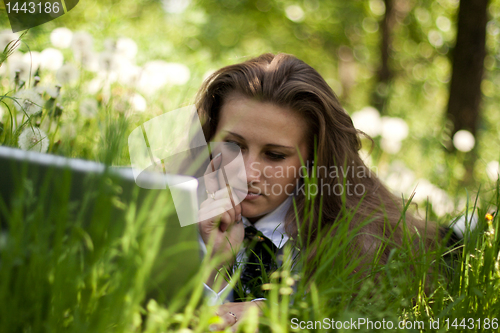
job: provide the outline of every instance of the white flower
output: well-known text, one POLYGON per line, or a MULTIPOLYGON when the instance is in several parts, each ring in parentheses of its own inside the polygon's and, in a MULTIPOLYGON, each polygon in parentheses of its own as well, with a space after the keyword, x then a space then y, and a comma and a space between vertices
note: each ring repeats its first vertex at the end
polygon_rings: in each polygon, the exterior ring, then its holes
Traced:
POLYGON ((118 79, 121 84, 131 86, 135 85, 138 81, 141 75, 141 71, 142 69, 140 67, 133 64, 130 61, 126 60, 124 61, 120 61, 119 64, 118 75, 118 79))
POLYGON ((55 71, 57 70, 63 65, 64 59, 63 55, 59 50, 51 48, 47 48, 41 52, 41 68, 50 70, 55 71))
POLYGON ((44 102, 40 96, 35 90, 31 89, 25 89, 18 91, 15 95, 16 101, 14 104, 17 110, 22 112, 24 111, 28 115, 33 115, 38 113, 42 111, 42 109, 44 102))
POLYGON ((76 60, 82 64, 82 67, 89 71, 96 72, 99 70, 99 59, 96 53, 91 50, 89 50, 80 52, 74 54, 76 60))
POLYGON ((56 74, 56 79, 62 84, 67 84, 72 82, 78 79, 79 77, 79 71, 73 64, 69 63, 68 63, 59 68, 59 69, 56 74))
POLYGON ((134 59, 137 53, 138 49, 137 44, 132 39, 128 38, 119 38, 116 43, 116 52, 120 55, 130 60, 134 59))
POLYGON ((103 44, 105 51, 114 52, 116 51, 116 40, 115 40, 111 38, 106 38, 103 43, 103 44))
POLYGON ((302 21, 304 18, 304 12, 302 8, 300 6, 296 5, 289 5, 291 6, 287 6, 285 10, 285 13, 288 19, 292 20, 290 21, 298 22, 302 21))
POLYGON ((402 145, 401 141, 396 140, 392 139, 382 138, 381 141, 381 149, 386 152, 390 154, 395 154, 399 152, 402 146, 402 145))
POLYGON ((84 31, 74 32, 71 43, 71 47, 75 53, 79 53, 84 52, 91 51, 93 47, 93 37, 87 32, 84 31))
POLYGON ((166 74, 166 62, 159 60, 154 60, 156 61, 151 61, 145 64, 141 73, 140 78, 138 84, 138 88, 145 93, 152 94, 157 90, 162 87, 167 83, 166 74))
POLYGON ((496 181, 499 177, 500 169, 500 165, 498 161, 492 161, 488 163, 486 167, 486 172, 488 176, 492 181, 496 181))
POLYGON ((402 192, 408 199, 409 194, 410 194, 414 187, 415 179, 414 173, 405 166, 403 162, 396 160, 389 166, 388 174, 385 178, 385 183, 399 198, 402 192))
POLYGON ((41 63, 41 53, 36 51, 32 51, 23 55, 23 61, 28 64, 31 68, 32 74, 34 74, 36 70, 37 70, 41 63))
POLYGON ((183 85, 187 83, 189 81, 190 77, 190 71, 188 67, 182 64, 176 63, 167 63, 166 67, 167 77, 167 82, 168 84, 177 85, 183 85))
MULTIPOLYGON (((0 32, 0 52, 2 52, 9 43, 18 39, 18 34, 14 33, 10 30, 7 29, 0 32)), ((15 42, 15 48, 19 47, 21 43, 22 42, 19 41, 15 42)), ((14 46, 14 42, 13 44, 12 42, 11 47, 14 46)))
POLYGON ((463 237, 464 233, 468 230, 472 231, 477 226, 478 218, 478 213, 472 211, 467 214, 467 221, 465 214, 461 216, 460 217, 452 226, 452 227, 456 234, 460 236, 461 237, 463 237))
POLYGON ((43 95, 45 93, 54 98, 56 98, 59 96, 60 90, 60 86, 46 85, 38 84, 34 89, 39 95, 43 95))
POLYGON ((49 85, 50 86, 45 86, 45 89, 44 89, 47 94, 53 98, 57 98, 59 96, 61 88, 61 86, 57 86, 49 85))
POLYGON ((58 48, 68 48, 71 44, 73 36, 73 35, 72 31, 67 28, 63 27, 61 27, 53 30, 50 35, 50 40, 53 46, 57 47, 58 48))
MULTIPOLYGON (((30 66, 20 58, 16 58, 9 62, 10 76, 11 80, 14 80, 17 71, 19 71, 19 78, 24 81, 26 81, 29 79, 30 75, 30 66)), ((33 74, 32 70, 31 74, 33 74)))
POLYGON ((97 115, 98 111, 98 104, 96 100, 88 98, 88 99, 83 100, 80 104, 79 110, 81 115, 86 118, 93 118, 97 115))
POLYGON ((368 106, 359 111, 353 113, 351 117, 355 128, 359 129, 368 135, 373 137, 380 134, 380 115, 377 109, 368 106))
POLYGON ((46 133, 42 130, 38 128, 34 127, 29 127, 25 129, 20 135, 18 140, 18 144, 21 149, 26 150, 30 150, 39 152, 44 153, 48 150, 49 144, 49 140, 46 133))
POLYGON ((131 104, 133 110, 138 112, 142 112, 146 111, 147 107, 147 103, 145 98, 139 94, 137 93, 136 93, 129 99, 129 103, 131 104))
POLYGON ((167 84, 180 85, 187 83, 190 77, 190 70, 184 65, 176 63, 169 63, 159 60, 151 61, 145 64, 138 83, 138 88, 145 93, 152 94, 160 88, 167 84))
POLYGON ((474 148, 475 144, 475 139, 473 135, 469 131, 465 130, 458 130, 453 137, 453 144, 457 150, 464 152, 468 152, 474 148))
POLYGON ((401 141, 407 137, 409 133, 409 127, 403 119, 395 117, 381 117, 381 135, 383 139, 391 140, 396 141, 401 141))
POLYGON ((99 55, 99 65, 100 69, 106 72, 113 72, 117 70, 119 66, 118 62, 118 58, 116 54, 112 52, 107 51, 103 52, 99 55))
POLYGON ((113 72, 109 72, 111 73, 98 73, 98 75, 89 82, 88 83, 86 88, 88 93, 92 95, 96 94, 97 93, 102 90, 109 90, 111 84, 117 81, 118 77, 117 73, 113 72))
POLYGON ((431 204, 434 211, 438 216, 441 216, 453 212, 454 208, 453 202, 446 192, 425 179, 421 179, 417 180, 416 193, 414 197, 414 201, 418 203, 424 202, 428 199, 431 204))
POLYGON ((175 14, 179 14, 185 11, 189 5, 191 1, 191 0, 162 0, 163 8, 167 13, 175 14))

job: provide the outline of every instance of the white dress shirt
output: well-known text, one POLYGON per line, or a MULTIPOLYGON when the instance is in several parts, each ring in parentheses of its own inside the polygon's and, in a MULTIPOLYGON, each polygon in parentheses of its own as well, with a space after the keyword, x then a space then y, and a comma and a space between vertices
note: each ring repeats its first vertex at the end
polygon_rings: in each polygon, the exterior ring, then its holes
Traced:
MULTIPOLYGON (((265 236, 270 239, 277 248, 280 249, 285 245, 289 238, 285 231, 284 224, 286 214, 292 202, 292 197, 288 197, 284 202, 273 211, 257 221, 253 226, 265 236)), ((209 305, 217 305, 234 299, 231 283, 229 283, 221 291, 216 292, 205 284, 204 285, 204 293, 209 305)), ((241 249, 237 255, 236 260, 238 262, 246 262, 245 249, 241 249)), ((205 255, 207 250, 205 245, 200 235, 200 247, 203 255, 205 255)), ((253 225, 246 218, 242 216, 242 220, 245 227, 253 225)))

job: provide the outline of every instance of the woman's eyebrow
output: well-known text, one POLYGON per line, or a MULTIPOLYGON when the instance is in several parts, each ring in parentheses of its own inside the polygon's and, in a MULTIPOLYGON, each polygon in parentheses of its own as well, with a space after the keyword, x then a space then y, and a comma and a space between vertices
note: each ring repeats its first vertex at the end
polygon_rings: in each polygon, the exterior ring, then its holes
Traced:
MULTIPOLYGON (((269 147, 282 148, 291 149, 295 149, 294 147, 281 145, 275 144, 267 144, 264 146, 269 147)), ((244 141, 245 141, 245 138, 242 136, 236 133, 230 131, 226 131, 227 133, 232 135, 244 141)))
POLYGON ((269 147, 282 148, 291 149, 295 149, 295 148, 290 146, 286 146, 275 144, 267 144, 264 146, 269 147))

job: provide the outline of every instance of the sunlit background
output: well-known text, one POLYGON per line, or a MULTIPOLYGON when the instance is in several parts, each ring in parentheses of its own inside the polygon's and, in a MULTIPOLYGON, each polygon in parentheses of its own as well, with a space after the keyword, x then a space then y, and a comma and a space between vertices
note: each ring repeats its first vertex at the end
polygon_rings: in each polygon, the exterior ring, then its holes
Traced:
MULTIPOLYGON (((446 116, 452 67, 451 59, 457 31, 458 0, 393 0, 388 26, 390 30, 388 76, 381 80, 383 27, 387 1, 378 0, 324 1, 251 0, 247 1, 133 0, 81 1, 72 11, 57 19, 29 30, 20 44, 0 68, 0 84, 2 95, 19 97, 23 101, 39 101, 23 107, 32 114, 40 113, 40 105, 44 105, 44 113, 30 119, 39 130, 26 132, 26 116, 12 99, 4 98, 0 106, 1 133, 0 144, 121 165, 130 164, 125 140, 131 130, 144 121, 165 112, 193 103, 196 92, 205 77, 215 69, 268 52, 291 53, 316 68, 336 93, 357 127, 375 139, 371 153, 371 142, 365 139, 362 154, 367 162, 394 192, 408 198, 418 184, 414 202, 423 203, 429 199, 434 217, 459 213, 466 204, 466 187, 471 195, 481 186, 487 192, 498 178, 500 137, 499 65, 500 1, 491 1, 488 10, 485 69, 481 86, 482 100, 478 130, 475 136, 465 129, 452 135, 446 116), (107 162, 103 150, 116 150, 116 156, 107 162), (468 171, 464 163, 474 153, 473 169, 468 171), (46 138, 37 142, 36 135, 46 138)), ((4 7, 0 15, 0 49, 19 36, 11 31, 4 7)))

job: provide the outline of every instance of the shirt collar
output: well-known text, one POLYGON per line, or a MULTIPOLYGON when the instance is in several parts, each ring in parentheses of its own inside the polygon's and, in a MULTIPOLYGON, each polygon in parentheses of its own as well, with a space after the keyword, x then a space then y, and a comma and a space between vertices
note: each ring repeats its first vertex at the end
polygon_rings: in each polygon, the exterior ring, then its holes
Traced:
MULTIPOLYGON (((263 235, 270 239, 277 248, 282 248, 289 238, 285 231, 285 217, 288 210, 292 202, 292 198, 290 195, 284 202, 273 211, 260 219, 253 225, 256 229, 263 233, 263 235)), ((243 222, 245 226, 253 226, 246 217, 242 217, 243 222)))

